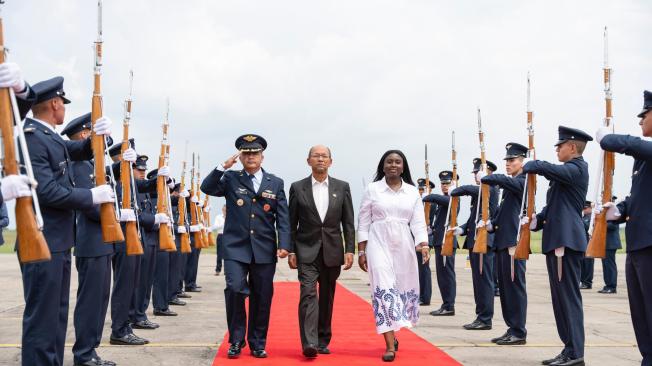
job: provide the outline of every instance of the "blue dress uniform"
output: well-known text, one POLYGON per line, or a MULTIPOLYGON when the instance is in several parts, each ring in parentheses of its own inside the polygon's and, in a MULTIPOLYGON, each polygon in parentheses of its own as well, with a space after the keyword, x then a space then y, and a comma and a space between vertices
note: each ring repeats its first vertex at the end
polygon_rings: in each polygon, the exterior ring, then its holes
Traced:
MULTIPOLYGON (((249 175, 245 170, 237 171, 223 171, 215 169, 202 181, 201 190, 208 195, 225 197, 228 213, 223 234, 224 256, 224 265, 226 284, 225 293, 229 340, 232 346, 244 344, 247 315, 245 309, 245 298, 249 296, 249 314, 247 336, 251 352, 265 350, 273 290, 273 280, 277 258, 277 243, 279 249, 291 250, 289 211, 285 193, 283 180, 262 170, 256 173, 260 178, 260 186, 256 190, 253 182, 255 175, 249 175)), ((264 150, 267 144, 262 137, 254 135, 246 135, 236 139, 236 148, 243 152, 255 152, 264 150)))
POLYGON ((605 284, 604 288, 597 292, 604 293, 616 293, 617 287, 617 275, 616 254, 617 250, 621 249, 622 247, 620 236, 620 223, 613 221, 608 221, 607 226, 606 251, 606 255, 604 259, 602 259, 603 277, 605 284))
MULTIPOLYGON (((178 204, 179 200, 184 198, 174 196, 171 197, 173 226, 175 234, 175 242, 177 250, 176 252, 170 252, 169 267, 169 274, 167 290, 168 296, 168 301, 178 301, 178 283, 182 280, 181 263, 186 259, 186 255, 181 252, 181 235, 177 232, 179 215, 178 204)), ((174 189, 177 192, 180 188, 180 184, 177 184, 174 189)), ((185 224, 187 233, 189 229, 185 224)))
MULTIPOLYGON (((135 336, 131 325, 130 317, 134 312, 133 307, 136 289, 139 284, 141 255, 127 256, 125 242, 115 243, 115 253, 113 257, 112 266, 114 274, 111 301, 111 306, 112 330, 110 343, 117 345, 136 345, 148 343, 145 339, 135 336)), ((136 207, 134 203, 138 203, 137 216, 138 223, 140 230, 141 242, 145 248, 143 232, 143 227, 154 227, 154 217, 141 209, 136 197, 132 196, 133 202, 131 207, 136 207)), ((136 187, 139 192, 146 192, 156 189, 156 181, 140 180, 135 180, 136 187)), ((133 168, 146 171, 148 156, 139 154, 133 168)), ((119 189, 118 195, 122 194, 119 189)))
MULTIPOLYGON (((201 248, 196 248, 194 244, 194 236, 191 232, 190 236, 192 241, 191 249, 191 253, 186 255, 186 260, 184 268, 184 274, 183 281, 185 285, 185 291, 190 292, 201 292, 201 286, 198 286, 196 282, 198 270, 199 257, 201 253, 201 248)), ((188 209, 187 217, 190 217, 190 205, 188 201, 186 206, 188 209)))
MULTIPOLYGON (((51 253, 51 261, 21 265, 25 304, 22 327, 22 365, 62 365, 63 361, 68 314, 71 267, 71 249, 75 242, 75 210, 84 210, 93 208, 92 194, 89 189, 75 187, 70 165, 72 160, 87 160, 93 157, 90 141, 66 141, 51 127, 47 123, 28 118, 24 126, 25 136, 35 177, 38 184, 36 189, 44 222, 43 232, 51 253)), ((63 78, 57 77, 34 85, 33 89, 37 95, 36 104, 58 97, 68 104, 63 88, 63 78)))
MULTIPOLYGON (((430 304, 432 293, 432 280, 430 262, 423 263, 422 255, 420 251, 416 252, 419 269, 419 279, 420 295, 419 304, 426 306, 430 304)), ((424 178, 418 178, 417 182, 420 194, 426 193, 426 182, 424 178)), ((432 224, 435 218, 435 210, 432 206, 428 212, 430 223, 432 224)), ((433 237, 431 228, 428 228, 429 234, 429 246, 433 248, 433 242, 432 244, 433 237)), ((430 181, 430 189, 436 187, 434 183, 430 181)))
MULTIPOLYGON (((147 316, 146 312, 149 306, 153 288, 158 247, 159 247, 159 237, 158 226, 155 222, 156 208, 156 195, 155 191, 149 192, 142 192, 139 190, 136 195, 141 216, 147 221, 148 225, 141 225, 141 234, 143 246, 143 254, 140 258, 138 284, 135 290, 135 294, 133 303, 133 307, 130 311, 130 319, 133 323, 133 328, 137 328, 151 329, 150 322, 147 316)), ((156 177, 157 169, 147 174, 147 180, 151 182, 156 181, 156 177)))
MULTIPOLYGON (((483 274, 480 274, 480 254, 471 252, 475 242, 476 220, 476 214, 480 187, 475 185, 465 185, 454 189, 451 193, 452 196, 471 196, 470 214, 467 222, 459 227, 464 232, 461 234, 466 236, 463 248, 468 249, 471 263, 474 298, 476 303, 476 320, 469 324, 465 325, 465 329, 477 329, 482 330, 491 329, 493 315, 494 313, 494 275, 493 277, 494 263, 493 234, 488 233, 488 250, 482 257, 483 274)), ((499 190, 497 187, 490 187, 489 207, 490 213, 490 218, 494 216, 498 204, 499 190)), ((477 157, 473 162, 474 166, 473 173, 477 173, 480 169, 481 165, 481 160, 477 157)), ((487 165, 492 172, 498 169, 494 163, 487 161, 487 165)))
MULTIPOLYGON (((586 233, 582 219, 582 213, 589 182, 588 165, 580 155, 560 165, 538 160, 530 161, 524 166, 523 173, 536 173, 551 181, 546 196, 546 205, 537 216, 537 230, 543 229, 542 250, 546 257, 553 309, 559 336, 565 346, 557 360, 583 360, 585 340, 582 301, 579 287, 580 283, 580 269, 587 243, 586 233), (565 247, 562 259, 562 277, 560 282, 555 249, 565 247)), ((571 140, 587 142, 593 140, 590 136, 580 130, 559 126, 559 145, 571 140)))
MULTIPOLYGON (((590 289, 592 288, 594 272, 594 258, 587 257, 585 256, 581 263, 580 280, 580 289, 590 289)), ((589 230, 592 213, 587 213, 582 216, 583 223, 585 228, 588 242, 590 238, 589 230)), ((586 201, 584 207, 585 209, 592 206, 592 201, 586 201)))
MULTIPOLYGON (((482 178, 482 183, 503 188, 503 196, 496 214, 491 218, 494 236, 494 247, 496 251, 497 267, 494 269, 498 276, 500 299, 502 314, 508 328, 507 332, 501 337, 493 339, 494 343, 501 345, 525 344, 527 333, 526 328, 527 304, 526 281, 526 261, 513 259, 514 276, 512 281, 512 257, 509 252, 509 248, 517 246, 517 237, 520 224, 519 220, 526 177, 525 173, 512 177, 501 174, 492 174, 482 178)), ((506 160, 525 157, 529 148, 519 144, 510 142, 506 147, 506 160)))
MULTIPOLYGON (((450 196, 438 194, 431 194, 423 198, 423 202, 429 202, 435 206, 430 208, 435 211, 435 220, 431 221, 431 225, 433 234, 433 244, 435 252, 435 259, 437 283, 442 299, 442 304, 438 310, 429 313, 434 316, 446 315, 451 316, 455 314, 456 283, 455 264, 455 253, 458 246, 457 237, 454 237, 453 255, 445 258, 441 255, 443 242, 446 228, 446 220, 449 206, 450 196)), ((452 180, 452 171, 443 171, 439 173, 440 182, 443 184, 450 184, 452 180)))
MULTIPOLYGON (((631 315, 638 346, 643 358, 641 365, 646 366, 652 365, 652 280, 652 212, 652 197, 649 193, 649 188, 652 184, 652 143, 633 136, 612 134, 606 136, 601 140, 600 145, 605 150, 632 156, 634 160, 632 179, 632 185, 629 196, 617 206, 621 214, 621 222, 626 222, 626 248, 627 254, 625 271, 631 315)), ((645 90, 643 111, 637 116, 641 118, 651 118, 649 112, 652 108, 652 92, 645 90)))
MULTIPOLYGON (((99 207, 94 205, 91 209, 76 211, 76 239, 74 252, 78 278, 77 300, 74 312, 75 342, 72 349, 75 365, 101 360, 95 350, 101 342, 103 327, 108 307, 111 284, 111 259, 114 252, 113 243, 104 243, 100 221, 99 207)), ((92 161, 76 161, 72 163, 73 177, 75 184, 78 188, 94 188, 94 166, 92 161)), ((91 114, 88 113, 71 121, 60 134, 71 137, 82 131, 91 129, 91 114)))

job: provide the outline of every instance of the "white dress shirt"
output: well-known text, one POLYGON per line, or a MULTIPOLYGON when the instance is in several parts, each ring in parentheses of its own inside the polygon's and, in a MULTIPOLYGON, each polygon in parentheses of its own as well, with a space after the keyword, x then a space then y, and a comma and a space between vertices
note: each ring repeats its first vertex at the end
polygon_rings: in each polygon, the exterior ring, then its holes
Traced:
POLYGON ((323 222, 327 213, 329 204, 328 188, 329 182, 328 177, 322 182, 317 181, 313 176, 311 176, 313 197, 317 209, 321 220, 323 222))
MULTIPOLYGON (((250 174, 245 171, 244 172, 247 176, 247 178, 251 179, 253 186, 255 192, 259 192, 258 191, 262 182, 263 177, 263 173, 261 168, 255 173, 253 174, 253 178, 249 178, 250 174)), ((223 164, 219 164, 216 168, 216 170, 223 172, 227 170, 224 168, 223 164)))

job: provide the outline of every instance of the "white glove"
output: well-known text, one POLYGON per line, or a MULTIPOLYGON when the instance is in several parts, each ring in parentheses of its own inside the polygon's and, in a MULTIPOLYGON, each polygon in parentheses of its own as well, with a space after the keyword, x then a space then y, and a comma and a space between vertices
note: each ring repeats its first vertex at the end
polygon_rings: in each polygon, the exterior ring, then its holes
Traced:
POLYGON ((537 214, 533 214, 530 223, 530 229, 532 230, 536 229, 537 225, 538 225, 538 221, 536 215, 537 214))
POLYGON ((607 221, 608 220, 616 220, 620 218, 621 214, 617 206, 614 202, 608 202, 600 206, 607 209, 606 216, 607 221))
POLYGON ((597 130, 595 136, 596 136, 596 140, 599 144, 601 141, 606 135, 613 134, 613 132, 612 128, 604 126, 597 130))
POLYGON ((155 224, 165 224, 170 222, 170 220, 167 214, 163 213, 159 213, 155 214, 155 224))
POLYGON ((170 173, 169 168, 168 166, 162 166, 162 167, 158 169, 158 171, 157 175, 160 176, 169 177, 170 173))
POLYGON ((479 171, 475 173, 476 179, 479 181, 481 181, 482 178, 486 176, 486 172, 482 170, 479 170, 479 171))
POLYGON ((493 231, 493 225, 491 221, 489 220, 486 222, 482 220, 480 220, 477 224, 477 228, 481 228, 486 226, 486 229, 489 231, 493 231))
POLYGON ((463 234, 463 230, 458 226, 459 227, 456 227, 450 230, 453 230, 453 234, 456 236, 461 236, 459 235, 463 234))
POLYGON ((201 231, 200 225, 191 225, 190 228, 190 232, 193 233, 201 231))
POLYGON ((94 128, 96 135, 110 135, 111 133, 111 129, 112 121, 107 117, 102 116, 95 121, 94 128))
POLYGON ((122 155, 122 159, 125 161, 133 163, 137 160, 137 154, 135 150, 131 148, 129 148, 125 150, 125 151, 122 155))
POLYGON ((202 199, 198 199, 196 203, 199 207, 203 207, 204 204, 204 200, 202 199))
POLYGON ((172 189, 176 186, 176 182, 175 182, 174 178, 168 178, 168 182, 167 184, 170 189, 172 189))
POLYGON ((186 189, 185 189, 181 191, 180 194, 181 197, 186 198, 190 196, 189 191, 186 189))
POLYGON ((198 203, 199 201, 196 195, 195 195, 191 198, 191 202, 194 203, 198 203))
POLYGON ((508 251, 509 255, 513 257, 515 254, 516 250, 516 246, 510 246, 512 247, 508 247, 508 251))
POLYGON ((186 233, 187 233, 186 227, 184 226, 178 226, 177 231, 177 233, 181 234, 186 233))
POLYGON ((212 207, 208 204, 207 203, 206 207, 204 207, 203 211, 206 212, 210 212, 211 208, 212 207))
POLYGON ((12 200, 19 197, 26 197, 31 195, 30 185, 30 181, 28 176, 23 175, 9 175, 2 178, 0 185, 3 201, 7 201, 12 200))
POLYGON ((520 225, 525 225, 529 223, 530 222, 530 218, 526 216, 525 216, 520 219, 520 225))
POLYGON ((121 209, 120 212, 120 222, 134 222, 136 221, 136 217, 135 213, 133 209, 121 209))
POLYGON ((555 249, 555 256, 558 257, 564 257, 565 247, 560 247, 555 249))
POLYGON ((24 91, 26 87, 26 84, 22 76, 22 72, 18 64, 10 62, 5 62, 0 65, 0 88, 7 88, 11 87, 15 93, 19 93, 24 91))
POLYGON ((106 184, 89 189, 92 194, 92 198, 93 204, 97 205, 99 204, 113 202, 115 197, 115 193, 112 187, 106 184))

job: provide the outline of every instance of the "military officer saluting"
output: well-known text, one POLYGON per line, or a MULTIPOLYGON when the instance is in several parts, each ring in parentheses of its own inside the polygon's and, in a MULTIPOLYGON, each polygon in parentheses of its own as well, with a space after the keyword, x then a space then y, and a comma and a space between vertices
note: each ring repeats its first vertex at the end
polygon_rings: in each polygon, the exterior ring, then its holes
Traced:
POLYGON ((531 229, 538 230, 543 229, 542 250, 545 255, 551 292, 551 297, 558 333, 564 345, 562 352, 554 358, 542 361, 543 365, 584 365, 584 345, 585 339, 582 300, 580 292, 580 277, 581 265, 587 245, 587 238, 582 219, 582 211, 587 193, 589 180, 588 165, 582 157, 587 142, 593 140, 589 135, 577 129, 559 126, 559 141, 555 144, 558 159, 562 164, 558 165, 539 160, 530 161, 523 166, 523 173, 534 173, 544 177, 551 182, 546 195, 546 205, 539 214, 523 219, 523 223, 530 222, 531 229))
POLYGON ((500 174, 492 174, 482 178, 481 183, 502 188, 503 192, 502 199, 495 215, 487 225, 488 232, 494 232, 494 247, 496 251, 496 271, 498 278, 500 301, 503 317, 509 329, 502 336, 492 339, 493 343, 500 345, 518 345, 525 344, 527 332, 525 327, 527 311, 526 277, 525 279, 526 260, 517 260, 513 258, 517 242, 517 237, 520 224, 519 220, 526 175, 522 174, 523 162, 528 151, 527 147, 517 143, 508 143, 506 147, 506 175, 500 174))
MULTIPOLYGON (((473 163, 473 169, 476 185, 464 185, 454 189, 451 193, 452 196, 471 196, 470 214, 467 223, 453 229, 455 235, 466 235, 464 248, 468 249, 471 263, 474 298, 476 305, 476 319, 463 327, 468 330, 490 330, 492 326, 492 320, 494 312, 494 280, 493 271, 494 263, 493 238, 493 234, 488 234, 487 245, 487 254, 472 253, 475 241, 476 223, 480 221, 476 216, 480 193, 480 185, 481 179, 485 174, 481 169, 482 162, 480 158, 474 158, 473 163), (481 264, 483 269, 482 275, 480 271, 481 264), (482 256, 482 264, 480 261, 482 256)), ((489 205, 490 217, 493 217, 498 204, 499 189, 491 186, 490 190, 489 205)), ((486 160, 487 166, 490 174, 497 170, 496 164, 486 160)))
POLYGON ((291 250, 289 212, 282 179, 268 173, 261 168, 263 153, 267 146, 265 139, 257 135, 249 134, 238 137, 235 144, 240 153, 229 158, 210 173, 201 184, 201 190, 208 195, 225 197, 228 213, 223 234, 226 308, 230 347, 228 351, 228 358, 238 357, 245 344, 245 328, 247 321, 245 306, 245 298, 249 296, 249 318, 247 336, 251 353, 254 357, 261 358, 267 357, 265 350, 273 290, 273 280, 277 257, 285 258, 291 250), (244 169, 236 171, 225 171, 234 165, 239 157, 244 169))
MULTIPOLYGON (((652 196, 649 192, 649 188, 652 184, 652 142, 634 136, 615 134, 608 128, 602 128, 597 132, 596 137, 601 147, 605 150, 632 156, 634 160, 631 191, 625 200, 616 206, 613 202, 603 203, 603 207, 607 209, 607 219, 626 223, 626 247, 627 255, 625 271, 632 322, 639 350, 643 357, 642 366, 652 366, 652 280, 652 224, 652 196)), ((638 115, 643 137, 652 137, 652 92, 645 90, 644 95, 644 104, 643 109, 638 115)))
MULTIPOLYGON (((63 139, 55 129, 64 122, 66 104, 70 102, 65 96, 62 77, 57 77, 33 85, 37 98, 32 109, 34 117, 25 121, 24 129, 31 162, 38 185, 36 189, 44 224, 43 232, 52 256, 51 261, 21 265, 25 302, 25 307, 23 319, 22 365, 63 365, 64 345, 66 334, 70 286, 71 249, 75 243, 75 210, 89 210, 95 205, 113 201, 114 193, 111 187, 104 185, 89 189, 75 186, 70 165, 72 160, 89 160, 92 156, 90 140, 78 141, 68 141, 63 139)), ((101 116, 94 124, 95 133, 99 135, 110 135, 111 120, 101 116)))
POLYGON ((445 257, 441 254, 447 223, 447 217, 450 199, 449 190, 451 192, 453 172, 445 170, 439 173, 440 185, 442 194, 431 194, 423 198, 423 202, 429 202, 435 206, 431 208, 435 215, 435 220, 431 221, 431 225, 433 234, 433 244, 435 252, 435 260, 437 281, 442 299, 442 304, 439 309, 430 312, 430 315, 437 316, 455 316, 456 279, 455 268, 455 252, 458 246, 457 237, 453 235, 453 256, 445 257))

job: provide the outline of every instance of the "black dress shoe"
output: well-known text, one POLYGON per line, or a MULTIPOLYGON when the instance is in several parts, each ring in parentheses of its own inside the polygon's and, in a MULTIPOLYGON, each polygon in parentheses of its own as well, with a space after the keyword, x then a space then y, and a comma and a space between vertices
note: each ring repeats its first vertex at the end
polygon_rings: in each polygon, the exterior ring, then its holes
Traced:
POLYGON ((179 292, 181 293, 177 294, 177 298, 192 298, 192 296, 187 294, 184 292, 179 292))
POLYGON ((201 292, 201 289, 197 287, 193 287, 191 288, 187 288, 186 287, 185 292, 201 292))
POLYGON ((153 314, 156 316, 175 316, 179 315, 175 312, 170 310, 171 309, 166 309, 164 310, 154 310, 153 314))
POLYGON ((178 298, 174 298, 168 302, 169 305, 180 306, 185 306, 186 304, 186 302, 179 299, 178 298))
POLYGON ((501 339, 496 342, 496 344, 501 345, 522 345, 526 344, 526 338, 520 338, 513 335, 508 335, 508 336, 501 339))
POLYGON ((446 310, 446 309, 441 308, 430 312, 429 314, 433 316, 453 316, 455 315, 455 311, 454 309, 450 310, 446 310))
POLYGON ((510 333, 506 332, 504 334, 498 337, 491 339, 492 344, 493 343, 497 343, 498 341, 503 339, 509 336, 509 334, 510 333))
POLYGON ((110 338, 110 344, 115 345, 143 345, 147 344, 146 340, 145 340, 130 333, 122 337, 114 337, 113 334, 110 338))
POLYGON ((103 360, 98 357, 96 358, 92 358, 89 360, 85 362, 81 363, 74 363, 75 366, 116 366, 116 363, 111 361, 105 360, 103 360))
POLYGON ((320 346, 317 348, 317 352, 320 354, 331 354, 331 352, 327 346, 320 346))
POLYGON ((606 287, 598 291, 598 293, 607 294, 616 294, 617 292, 615 288, 608 288, 606 287))
POLYGON ((310 344, 304 348, 303 351, 303 355, 308 358, 313 358, 317 357, 318 351, 317 347, 311 344, 310 344))
POLYGON ((568 356, 564 355, 562 355, 562 357, 553 362, 548 365, 553 366, 581 366, 585 365, 583 358, 580 358, 574 359, 568 356))
POLYGON ((478 320, 476 320, 471 323, 463 326, 466 330, 491 330, 493 325, 487 324, 478 320))
POLYGON ((146 320, 142 320, 144 321, 139 321, 133 324, 132 327, 136 329, 155 329, 159 328, 159 324, 151 322, 152 321, 146 320))
POLYGON ((560 354, 551 359, 548 359, 541 362, 543 366, 544 365, 549 365, 554 362, 555 362, 561 358, 565 356, 564 355, 560 353, 560 354))
POLYGON ((580 285, 580 290, 585 290, 593 288, 591 287, 593 286, 588 284, 582 283, 580 285))
POLYGON ((253 350, 251 351, 251 355, 256 358, 267 358, 268 356, 265 350, 263 349, 261 350, 253 350))
POLYGON ((222 271, 216 271, 215 274, 215 276, 220 276, 221 272, 222 271))

